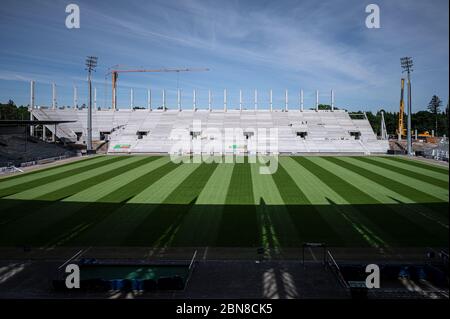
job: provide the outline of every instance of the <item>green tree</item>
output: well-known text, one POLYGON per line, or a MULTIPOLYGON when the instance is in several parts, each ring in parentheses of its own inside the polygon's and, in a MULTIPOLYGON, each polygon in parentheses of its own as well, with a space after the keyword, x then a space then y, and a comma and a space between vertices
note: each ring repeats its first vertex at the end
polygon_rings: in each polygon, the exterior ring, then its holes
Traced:
POLYGON ((438 115, 440 112, 440 110, 442 103, 438 96, 434 95, 433 96, 431 100, 428 105, 428 109, 430 113, 434 114, 435 118, 435 131, 437 135, 438 133, 438 115))
POLYGON ((21 106, 17 108, 17 117, 15 117, 19 120, 29 120, 30 118, 29 109, 28 111, 28 106, 21 106))
POLYGON ((0 119, 5 120, 12 120, 16 119, 17 108, 15 104, 12 100, 10 100, 5 104, 0 104, 0 119))
POLYGON ((0 120, 25 120, 29 119, 30 115, 29 114, 28 108, 27 106, 23 106, 17 107, 13 101, 11 100, 10 100, 5 104, 0 103, 0 120))

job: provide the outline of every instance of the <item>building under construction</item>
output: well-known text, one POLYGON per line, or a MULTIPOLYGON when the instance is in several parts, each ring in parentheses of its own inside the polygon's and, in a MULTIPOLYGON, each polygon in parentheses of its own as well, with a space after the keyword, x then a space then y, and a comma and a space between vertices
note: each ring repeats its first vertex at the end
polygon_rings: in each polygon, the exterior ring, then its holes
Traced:
MULTIPOLYGON (((315 106, 305 108, 303 98, 303 91, 298 92, 298 101, 293 102, 294 106, 289 107, 288 90, 284 92, 284 103, 274 103, 272 90, 270 89, 268 102, 258 99, 258 91, 255 90, 250 102, 244 102, 241 89, 238 104, 230 103, 226 88, 219 99, 223 101, 218 108, 217 101, 213 108, 211 91, 208 91, 208 100, 205 106, 198 102, 196 89, 193 93, 192 105, 186 106, 181 100, 181 89, 177 90, 175 105, 169 105, 166 90, 161 91, 163 105, 156 108, 152 107, 152 92, 148 89, 147 108, 141 109, 133 109, 133 92, 131 92, 131 108, 117 108, 115 82, 118 76, 113 74, 113 103, 111 108, 106 109, 98 108, 94 91, 94 106, 92 114, 92 135, 94 140, 107 140, 109 153, 175 153, 190 154, 194 153, 223 154, 270 154, 335 153, 358 154, 386 153, 389 147, 388 141, 378 139, 364 114, 355 115, 335 108, 334 93, 331 89, 330 110, 319 110, 319 93, 317 90, 315 106), (196 147, 201 141, 202 147, 196 147)), ((86 143, 87 127, 87 109, 76 108, 77 95, 74 91, 74 108, 60 109, 56 107, 55 89, 51 107, 34 107, 34 81, 31 86, 31 119, 44 120, 71 120, 76 122, 60 124, 56 134, 59 139, 75 143, 86 143)), ((54 133, 52 127, 46 128, 54 133)))

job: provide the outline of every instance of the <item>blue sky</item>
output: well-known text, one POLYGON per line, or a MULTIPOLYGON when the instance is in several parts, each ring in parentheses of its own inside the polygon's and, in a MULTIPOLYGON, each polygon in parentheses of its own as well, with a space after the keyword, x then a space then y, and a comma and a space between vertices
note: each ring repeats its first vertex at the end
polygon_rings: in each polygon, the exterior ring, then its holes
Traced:
POLYGON ((78 86, 80 104, 86 102, 87 90, 84 60, 87 55, 99 56, 99 65, 93 79, 98 91, 98 105, 111 104, 111 78, 104 79, 108 68, 117 64, 132 68, 193 67, 208 67, 210 72, 181 73, 177 82, 177 75, 172 73, 119 75, 118 103, 121 108, 129 106, 129 90, 134 87, 136 105, 146 106, 146 88, 153 88, 153 106, 161 105, 161 88, 167 89, 169 107, 175 107, 177 83, 183 91, 183 105, 187 108, 192 106, 192 89, 197 89, 198 107, 206 107, 208 89, 212 90, 214 108, 222 107, 223 89, 227 87, 229 104, 238 105, 239 89, 243 90, 244 106, 253 107, 253 89, 258 88, 260 108, 268 108, 268 89, 273 89, 275 107, 284 106, 284 90, 289 89, 289 108, 298 107, 298 91, 303 88, 305 96, 305 107, 313 107, 315 100, 315 89, 320 91, 320 102, 329 104, 331 88, 335 90, 336 105, 351 110, 376 110, 382 107, 392 111, 398 109, 401 75, 400 56, 413 56, 415 64, 413 75, 413 110, 424 109, 434 93, 447 103, 448 99, 449 77, 449 0, 407 0, 385 1, 372 0, 276 1, 191 0, 177 1, 72 1, 79 5, 81 13, 81 29, 67 29, 65 25, 67 1, 2 0, 0 8, 0 102, 12 99, 18 104, 29 104, 29 80, 37 80, 36 104, 48 106, 51 102, 51 82, 57 83, 58 105, 71 105, 73 86, 78 86), (367 29, 365 7, 371 3, 379 4, 381 13, 381 29, 367 29))

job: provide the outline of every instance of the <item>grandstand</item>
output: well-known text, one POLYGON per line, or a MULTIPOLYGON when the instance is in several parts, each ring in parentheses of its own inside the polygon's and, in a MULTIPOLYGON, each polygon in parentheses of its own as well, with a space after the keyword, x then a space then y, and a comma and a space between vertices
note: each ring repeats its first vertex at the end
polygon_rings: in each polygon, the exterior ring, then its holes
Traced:
MULTIPOLYGON (((388 141, 378 140, 364 114, 352 119, 351 114, 343 110, 288 110, 211 110, 175 110, 121 109, 116 111, 110 110, 93 110, 93 139, 102 140, 110 140, 108 153, 170 153, 177 140, 170 136, 174 130, 183 130, 190 133, 190 139, 183 149, 183 153, 192 153, 192 140, 197 139, 208 141, 217 139, 217 129, 221 136, 227 128, 239 129, 243 130, 242 143, 237 149, 250 153, 246 147, 256 140, 256 133, 261 129, 278 128, 278 139, 277 152, 281 154, 330 153, 361 154, 386 153, 389 147, 388 141), (194 133, 194 122, 202 124, 194 133)), ((40 120, 76 120, 76 122, 63 124, 58 128, 57 137, 83 144, 87 129, 87 109, 60 109, 36 108, 31 111, 34 118, 40 120)), ((214 150, 215 153, 234 153, 237 147, 225 144, 221 150, 214 150)), ((263 143, 270 142, 266 139, 263 143)), ((203 154, 207 151, 202 149, 203 154)))
MULTIPOLYGON (((19 166, 24 166, 33 165, 39 162, 43 162, 55 158, 62 158, 76 155, 74 151, 56 143, 47 143, 35 137, 31 137, 25 134, 26 126, 4 126, 0 125, 0 167, 19 166)), ((49 127, 54 127, 54 125, 49 125, 49 127)))

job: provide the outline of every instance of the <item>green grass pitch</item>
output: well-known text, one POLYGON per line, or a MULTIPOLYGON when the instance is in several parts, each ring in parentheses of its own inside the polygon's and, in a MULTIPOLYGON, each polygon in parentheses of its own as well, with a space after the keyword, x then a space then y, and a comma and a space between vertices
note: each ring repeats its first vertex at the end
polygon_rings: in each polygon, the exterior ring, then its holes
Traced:
POLYGON ((260 175, 257 165, 248 163, 222 164, 174 164, 167 156, 98 156, 92 158, 8 178, 0 179, 0 246, 28 245, 39 247, 76 246, 122 246, 177 247, 217 246, 226 247, 298 247, 304 242, 324 242, 329 245, 348 247, 411 247, 448 246, 449 220, 449 184, 447 168, 397 157, 280 157, 277 172, 272 175, 260 175))

